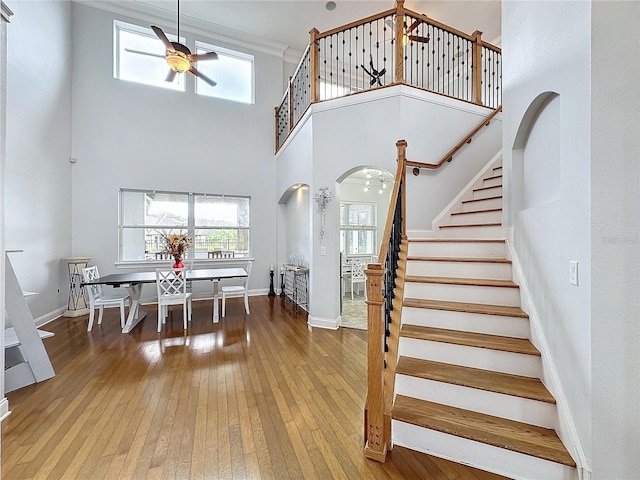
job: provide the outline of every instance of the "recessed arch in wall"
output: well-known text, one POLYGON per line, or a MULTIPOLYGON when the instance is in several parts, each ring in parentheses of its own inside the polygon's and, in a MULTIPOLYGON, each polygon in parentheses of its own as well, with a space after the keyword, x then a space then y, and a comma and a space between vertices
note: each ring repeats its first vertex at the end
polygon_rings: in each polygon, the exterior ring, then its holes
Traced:
POLYGON ((512 193, 514 212, 524 210, 557 199, 560 191, 560 170, 561 166, 560 143, 561 135, 560 112, 560 102, 559 93, 548 91, 537 96, 531 103, 524 114, 517 131, 512 149, 512 193))

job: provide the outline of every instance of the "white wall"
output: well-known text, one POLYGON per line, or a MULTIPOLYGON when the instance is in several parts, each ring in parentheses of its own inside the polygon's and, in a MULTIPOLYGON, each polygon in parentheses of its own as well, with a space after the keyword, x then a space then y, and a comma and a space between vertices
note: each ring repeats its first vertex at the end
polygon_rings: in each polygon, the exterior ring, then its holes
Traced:
POLYGON ((289 255, 294 254, 298 260, 297 261, 302 266, 308 267, 311 256, 311 200, 309 186, 302 186, 293 192, 286 205, 286 257, 282 263, 289 263, 289 255))
POLYGON ((24 254, 12 254, 12 263, 23 290, 39 292, 37 296, 29 298, 29 304, 34 318, 42 317, 67 305, 68 281, 67 264, 61 259, 73 253, 71 231, 71 182, 69 157, 71 153, 71 3, 67 1, 8 1, 8 6, 14 13, 8 29, 8 62, 6 126, 5 235, 7 249, 24 249, 24 254))
POLYGON ((593 479, 640 479, 640 336, 640 210, 640 40, 638 27, 640 23, 640 2, 592 2, 591 43, 592 61, 591 84, 591 210, 592 312, 591 333, 592 337, 593 479))
POLYGON ((637 2, 548 2, 506 1, 502 9, 505 193, 507 222, 512 225, 515 250, 533 298, 532 307, 541 326, 584 453, 587 468, 592 468, 595 479, 640 479, 639 376, 640 369, 638 312, 639 242, 638 216, 639 154, 639 44, 638 40, 639 6, 637 2), (569 261, 579 261, 579 285, 569 285, 569 261), (527 109, 542 94, 549 96, 535 116, 526 118, 527 109), (517 134, 523 122, 534 121, 524 138, 517 134), (527 183, 527 191, 513 191, 520 182, 527 183))
MULTIPOLYGON (((251 196, 251 230, 252 254, 255 259, 249 289, 267 289, 269 282, 269 265, 276 262, 276 218, 277 206, 275 170, 273 160, 273 109, 282 96, 282 58, 254 51, 256 75, 255 106, 194 95, 194 76, 186 75, 187 91, 183 93, 113 79, 113 14, 83 5, 74 4, 73 43, 83 48, 74 48, 73 91, 73 155, 78 161, 73 167, 73 254, 92 256, 92 263, 98 265, 102 273, 114 273, 117 256, 118 188, 152 189, 251 196)), ((114 15, 118 19, 145 26, 148 22, 114 15)), ((245 51, 242 47, 209 41, 220 46, 245 51)), ((193 42, 193 36, 184 28, 188 44, 193 42)))
MULTIPOLYGON (((397 168, 396 140, 407 139, 409 159, 427 162, 436 162, 482 119, 491 112, 487 109, 403 86, 396 86, 312 105, 310 119, 298 129, 277 155, 278 195, 283 196, 290 185, 300 182, 310 185, 312 197, 320 187, 326 186, 335 194, 336 182, 343 178, 345 173, 372 166, 386 170, 395 175, 397 168)), ((408 180, 408 223, 410 228, 430 229, 432 220, 471 179, 500 149, 500 122, 496 121, 486 129, 451 163, 432 174, 425 173, 408 180)), ((312 258, 310 264, 310 324, 336 325, 339 314, 339 202, 333 200, 326 209, 325 256, 320 253, 320 217, 317 208, 313 208, 312 227, 312 258)))

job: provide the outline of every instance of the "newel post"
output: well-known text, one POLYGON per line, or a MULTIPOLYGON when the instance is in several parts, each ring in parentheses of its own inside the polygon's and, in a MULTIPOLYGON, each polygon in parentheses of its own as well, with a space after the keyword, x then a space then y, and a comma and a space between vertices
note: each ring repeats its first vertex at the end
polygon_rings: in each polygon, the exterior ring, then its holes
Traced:
POLYGON ((478 105, 482 105, 482 40, 481 38, 482 32, 477 30, 472 34, 473 40, 472 63, 473 67, 472 90, 472 101, 478 105))
POLYGON ((396 7, 395 30, 395 83, 404 83, 404 37, 405 34, 404 29, 404 0, 396 0, 396 7))
POLYGON ((384 365, 384 333, 383 308, 384 303, 382 292, 384 269, 382 264, 370 264, 365 272, 366 278, 368 314, 367 379, 367 396, 365 405, 364 418, 365 442, 364 455, 368 458, 382 462, 385 462, 390 432, 384 417, 384 408, 385 404, 383 383, 384 365))
POLYGON ((319 31, 314 27, 310 32, 310 98, 311 105, 319 101, 319 90, 318 71, 319 73, 318 42, 317 38, 319 31))

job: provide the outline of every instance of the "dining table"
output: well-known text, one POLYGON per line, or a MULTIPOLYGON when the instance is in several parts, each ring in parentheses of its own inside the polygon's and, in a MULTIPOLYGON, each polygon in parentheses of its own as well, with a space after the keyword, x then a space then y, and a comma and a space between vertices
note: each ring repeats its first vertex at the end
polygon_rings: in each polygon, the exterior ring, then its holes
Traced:
MULTIPOLYGON (((123 333, 129 333, 147 314, 140 305, 140 299, 142 287, 145 283, 156 283, 156 271, 150 271, 134 272, 111 274, 99 277, 91 281, 83 282, 82 285, 91 285, 95 284, 108 285, 114 287, 126 287, 131 298, 131 305, 124 328, 122 330, 123 333)), ((213 284, 213 312, 212 319, 213 323, 219 323, 218 292, 218 284, 220 280, 226 279, 248 277, 247 271, 243 268, 236 267, 232 268, 213 268, 186 270, 184 272, 187 281, 210 280, 213 284)))

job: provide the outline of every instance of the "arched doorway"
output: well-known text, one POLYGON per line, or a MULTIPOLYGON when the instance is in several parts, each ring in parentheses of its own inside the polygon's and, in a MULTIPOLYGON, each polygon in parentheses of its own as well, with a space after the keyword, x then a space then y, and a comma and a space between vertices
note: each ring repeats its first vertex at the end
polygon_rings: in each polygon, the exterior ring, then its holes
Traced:
POLYGON ((359 167, 344 174, 339 181, 339 200, 340 204, 339 225, 340 259, 341 326, 350 328, 367 329, 366 313, 366 285, 363 271, 369 263, 376 262, 385 225, 394 179, 390 172, 376 167, 359 167))

